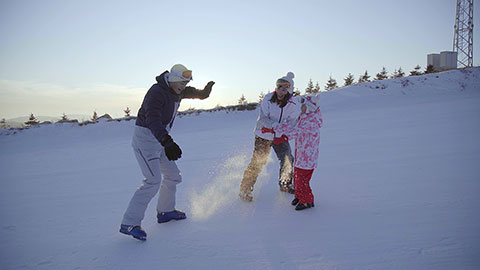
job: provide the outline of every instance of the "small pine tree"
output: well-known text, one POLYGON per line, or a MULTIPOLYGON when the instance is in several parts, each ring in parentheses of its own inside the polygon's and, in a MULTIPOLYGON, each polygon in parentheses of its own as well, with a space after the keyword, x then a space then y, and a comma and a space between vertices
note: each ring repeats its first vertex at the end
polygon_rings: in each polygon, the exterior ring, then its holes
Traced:
POLYGON ((239 106, 240 105, 244 105, 248 103, 247 100, 243 94, 242 95, 238 101, 239 106))
POLYGON ((262 91, 259 96, 259 101, 257 102, 261 103, 265 97, 265 93, 262 91))
POLYGON ((330 76, 328 82, 327 80, 327 84, 325 86, 325 90, 329 91, 330 90, 336 89, 338 87, 337 84, 336 80, 331 77, 333 76, 330 76))
POLYGON ((125 112, 125 116, 128 117, 130 117, 130 113, 131 111, 128 106, 124 111, 125 112))
POLYGON ((6 119, 5 118, 1 118, 3 119, 0 121, 0 128, 3 129, 7 129, 8 127, 6 123, 6 119))
POLYGON ((27 126, 30 126, 39 124, 39 123, 33 113, 32 112, 29 118, 29 121, 25 122, 26 127, 27 126))
POLYGON ((318 82, 317 82, 313 90, 313 93, 316 94, 320 92, 320 86, 318 82))
POLYGON ((392 78, 396 78, 397 75, 398 77, 398 72, 396 68, 393 73, 390 77, 390 78, 394 79, 392 78))
POLYGON ((434 66, 432 65, 428 65, 424 73, 427 74, 434 73, 435 71, 434 66))
POLYGON ((345 79, 344 77, 345 84, 344 82, 344 86, 349 86, 353 84, 354 82, 354 77, 350 72, 345 79))
POLYGON ((376 80, 384 80, 388 78, 387 72, 385 67, 383 67, 381 72, 377 73, 376 76, 376 80))
POLYGON ((314 88, 313 83, 311 78, 308 83, 306 90, 305 88, 305 92, 308 96, 308 94, 312 94, 314 90, 314 88))
POLYGON ((369 82, 370 80, 370 76, 368 75, 368 71, 366 70, 364 74, 365 75, 360 76, 360 79, 359 77, 358 83, 369 82))
POLYGON ((419 65, 417 65, 414 69, 414 70, 410 72, 410 76, 415 76, 422 75, 421 71, 420 73, 421 66, 419 65))
POLYGON ((91 119, 91 121, 97 121, 98 120, 98 116, 96 111, 95 110, 91 119))
POLYGON ((392 74, 391 78, 402 78, 406 75, 405 74, 403 71, 401 67, 399 67, 399 69, 394 71, 393 76, 392 74))
POLYGON ((293 96, 300 96, 301 94, 300 90, 298 88, 294 88, 296 89, 293 91, 293 96))

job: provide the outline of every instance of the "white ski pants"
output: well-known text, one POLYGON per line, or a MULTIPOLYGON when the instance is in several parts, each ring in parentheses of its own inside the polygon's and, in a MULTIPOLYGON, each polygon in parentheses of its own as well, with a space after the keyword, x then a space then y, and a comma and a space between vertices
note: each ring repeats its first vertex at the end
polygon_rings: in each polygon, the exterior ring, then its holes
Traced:
POLYGON ((175 162, 170 160, 166 157, 164 149, 153 135, 149 129, 139 126, 135 126, 134 134, 132 144, 135 156, 143 174, 144 178, 143 183, 138 187, 133 196, 123 217, 122 224, 131 225, 140 225, 144 217, 148 204, 160 189, 157 206, 157 212, 164 212, 173 211, 175 207, 176 185, 182 181, 180 172, 175 162))

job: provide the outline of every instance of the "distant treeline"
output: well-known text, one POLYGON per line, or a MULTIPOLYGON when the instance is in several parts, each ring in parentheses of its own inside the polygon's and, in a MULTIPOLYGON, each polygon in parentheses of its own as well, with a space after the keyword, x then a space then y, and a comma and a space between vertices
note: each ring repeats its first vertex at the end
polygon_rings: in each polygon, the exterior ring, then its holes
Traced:
MULTIPOLYGON (((30 114, 29 120, 23 123, 22 127, 12 128, 8 126, 5 119, 0 120, 0 129, 8 129, 14 131, 22 130, 28 128, 43 125, 47 125, 61 123, 59 124, 66 123, 78 124, 79 126, 83 126, 97 123, 101 121, 111 122, 112 121, 118 121, 116 122, 125 121, 136 120, 136 116, 130 116, 130 110, 128 107, 124 110, 125 116, 121 118, 112 118, 109 114, 105 114, 99 117, 95 110, 92 116, 89 120, 80 122, 76 119, 69 119, 65 112, 60 119, 56 122, 48 121, 41 122, 37 120, 37 119, 33 113, 30 114)), ((185 111, 179 111, 176 116, 181 117, 189 115, 198 115, 205 112, 209 112, 224 111, 228 112, 239 111, 246 111, 256 110, 258 103, 248 103, 244 104, 235 105, 227 106, 217 106, 212 109, 197 109, 191 108, 185 111)))
MULTIPOLYGON (((372 79, 367 70, 357 79, 350 73, 345 77, 343 86, 339 86, 336 80, 331 75, 324 86, 324 90, 328 91, 339 88, 361 83, 406 77, 406 75, 402 68, 395 69, 393 73, 390 76, 384 66, 381 71, 376 74, 372 79)), ((125 117, 114 119, 108 114, 99 117, 95 110, 90 120, 80 122, 75 119, 71 120, 64 112, 59 121, 53 122, 49 121, 39 122, 33 113, 30 114, 29 120, 24 123, 19 129, 27 128, 31 126, 58 123, 76 123, 80 126, 97 123, 100 119, 106 119, 106 121, 128 121, 137 118, 130 115, 131 110, 128 106, 124 111, 125 117)), ((261 92, 257 102, 250 103, 243 94, 238 101, 238 105, 224 106, 217 105, 214 109, 202 109, 198 110, 194 108, 190 108, 185 111, 178 112, 178 116, 197 114, 197 115, 204 112, 227 111, 227 112, 234 111, 255 110, 258 104, 262 101, 266 94, 261 92)), ((416 76, 438 72, 432 65, 428 65, 426 69, 422 72, 419 64, 411 71, 410 71, 408 76, 416 76)), ((320 86, 317 81, 314 87, 312 79, 310 79, 304 92, 307 95, 321 92, 320 86)), ((0 129, 8 129, 10 128, 5 119, 1 119, 0 122, 0 129)), ((298 88, 295 88, 294 92, 294 96, 298 96, 302 94, 298 88)))
MULTIPOLYGON (((324 86, 324 91, 328 91, 333 90, 339 88, 367 82, 384 80, 387 79, 393 79, 406 77, 411 76, 417 76, 430 73, 441 72, 434 69, 433 65, 428 65, 426 69, 422 73, 421 69, 422 69, 420 65, 417 65, 407 76, 401 67, 395 69, 393 73, 389 75, 385 67, 378 73, 372 79, 367 69, 362 75, 360 75, 357 80, 350 72, 344 79, 344 84, 341 86, 336 82, 338 81, 331 76, 330 75, 328 80, 324 86)), ((303 93, 307 95, 314 94, 318 93, 322 91, 320 86, 318 80, 314 86, 312 79, 310 79, 303 93)), ((244 95, 242 94, 238 101, 238 104, 247 104, 248 102, 244 95)), ((302 92, 298 88, 294 88, 294 96, 302 95, 302 92)), ((266 94, 263 92, 261 92, 258 99, 258 103, 262 101, 266 94)))

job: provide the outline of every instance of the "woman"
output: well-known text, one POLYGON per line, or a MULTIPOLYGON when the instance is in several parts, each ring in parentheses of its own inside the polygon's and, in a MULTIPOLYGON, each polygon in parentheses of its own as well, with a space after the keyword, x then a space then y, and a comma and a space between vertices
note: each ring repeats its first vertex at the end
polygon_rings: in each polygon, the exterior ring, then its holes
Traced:
POLYGON ((280 190, 286 192, 293 194, 294 190, 292 187, 292 169, 293 157, 291 153, 290 145, 286 136, 277 137, 274 133, 263 133, 262 128, 271 129, 283 124, 288 123, 293 125, 298 117, 300 111, 293 98, 294 81, 293 83, 294 74, 289 71, 287 75, 277 80, 275 91, 266 95, 261 104, 260 113, 257 122, 255 133, 254 151, 250 162, 244 173, 240 188, 239 196, 246 201, 253 201, 252 191, 257 178, 267 161, 272 146, 280 162, 279 181, 280 190))

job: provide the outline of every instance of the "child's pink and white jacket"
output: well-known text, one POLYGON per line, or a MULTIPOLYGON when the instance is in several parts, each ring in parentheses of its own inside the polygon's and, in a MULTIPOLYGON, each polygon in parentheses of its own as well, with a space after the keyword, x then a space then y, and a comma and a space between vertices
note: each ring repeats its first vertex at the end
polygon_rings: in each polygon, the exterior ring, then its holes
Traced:
POLYGON ((308 170, 315 169, 317 166, 319 153, 320 133, 320 128, 322 127, 323 121, 319 106, 318 105, 318 100, 314 97, 307 96, 302 103, 307 105, 307 112, 301 114, 298 118, 297 124, 293 126, 286 123, 275 128, 275 134, 285 134, 290 138, 295 137, 295 157, 294 166, 299 168, 308 170))

